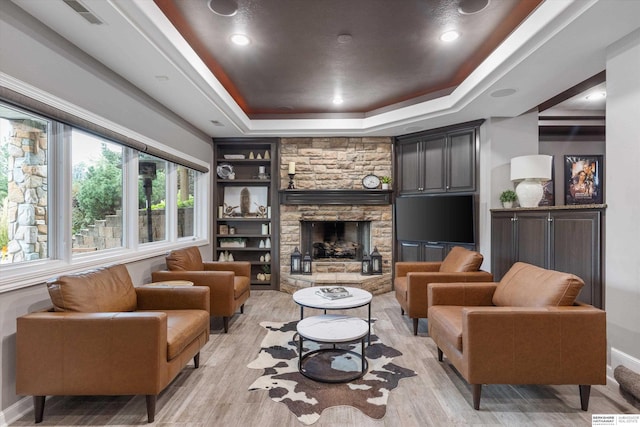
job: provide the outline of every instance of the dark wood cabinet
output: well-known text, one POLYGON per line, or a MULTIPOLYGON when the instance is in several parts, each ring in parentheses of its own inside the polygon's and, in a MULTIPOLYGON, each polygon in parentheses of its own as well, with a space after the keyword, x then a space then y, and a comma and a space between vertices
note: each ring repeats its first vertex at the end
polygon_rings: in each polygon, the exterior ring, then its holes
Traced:
POLYGON ((278 147, 276 140, 268 138, 236 138, 232 139, 214 139, 216 174, 214 180, 216 207, 214 214, 214 260, 247 261, 251 263, 251 289, 274 290, 279 289, 279 284, 278 179, 277 151, 278 147))
POLYGON ((398 173, 396 179, 399 186, 399 193, 404 195, 421 193, 474 192, 476 188, 476 162, 478 146, 478 129, 481 122, 475 122, 453 127, 404 136, 396 138, 397 144, 398 173))
POLYGON ((491 226, 491 265, 495 280, 499 280, 517 260, 545 268, 572 273, 584 280, 585 284, 578 298, 581 301, 602 308, 604 304, 603 285, 603 239, 602 234, 604 219, 604 206, 593 207, 565 207, 504 210, 493 210, 491 226))
POLYGON ((476 245, 468 244, 433 242, 405 241, 399 241, 399 252, 397 258, 398 261, 420 262, 423 261, 442 261, 454 246, 461 246, 470 250, 476 250, 476 245))

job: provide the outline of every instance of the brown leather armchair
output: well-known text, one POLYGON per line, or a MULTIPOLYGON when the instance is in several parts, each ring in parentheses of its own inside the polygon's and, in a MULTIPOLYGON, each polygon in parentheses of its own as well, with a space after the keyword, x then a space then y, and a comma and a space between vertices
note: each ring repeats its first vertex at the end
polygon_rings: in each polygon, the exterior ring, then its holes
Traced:
POLYGON ((483 257, 480 253, 460 247, 454 247, 442 262, 396 262, 394 284, 396 298, 400 304, 402 316, 406 313, 413 321, 413 333, 417 336, 419 318, 428 318, 428 307, 427 284, 437 282, 493 282, 493 275, 479 269, 483 261, 483 257))
POLYGON ((209 289, 183 286, 151 287, 134 287, 125 266, 118 265, 59 277, 46 283, 54 307, 50 310, 28 314, 17 318, 16 347, 16 394, 21 395, 32 395, 35 409, 35 423, 43 421, 46 395, 146 395, 148 423, 154 421, 157 396, 193 358, 196 369, 199 365, 199 351, 209 339, 209 289))
POLYGON ((234 315, 238 309, 243 313, 244 305, 250 294, 250 284, 251 266, 249 262, 203 262, 199 249, 195 246, 172 251, 166 257, 167 270, 152 272, 152 282, 180 280, 185 280, 193 282, 195 286, 205 286, 210 288, 210 315, 223 317, 224 333, 228 332, 230 317, 234 315))
POLYGON ((482 384, 579 384, 582 410, 587 411, 591 384, 606 384, 606 312, 592 306, 573 302, 585 283, 575 275, 549 270, 518 262, 505 275, 499 283, 453 283, 429 285, 429 334, 438 347, 438 360, 443 361, 443 354, 472 387, 474 409, 479 409, 482 384))

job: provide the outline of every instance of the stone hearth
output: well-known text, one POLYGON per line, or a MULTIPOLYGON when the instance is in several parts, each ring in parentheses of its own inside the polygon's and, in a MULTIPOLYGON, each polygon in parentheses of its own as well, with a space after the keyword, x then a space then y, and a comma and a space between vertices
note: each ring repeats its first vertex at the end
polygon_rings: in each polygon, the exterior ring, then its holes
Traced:
POLYGON ((385 293, 391 291, 391 273, 385 273, 381 275, 364 276, 358 273, 315 273, 311 275, 288 275, 282 279, 280 290, 287 293, 293 293, 299 289, 316 286, 336 286, 336 285, 360 288, 368 291, 375 295, 385 293))

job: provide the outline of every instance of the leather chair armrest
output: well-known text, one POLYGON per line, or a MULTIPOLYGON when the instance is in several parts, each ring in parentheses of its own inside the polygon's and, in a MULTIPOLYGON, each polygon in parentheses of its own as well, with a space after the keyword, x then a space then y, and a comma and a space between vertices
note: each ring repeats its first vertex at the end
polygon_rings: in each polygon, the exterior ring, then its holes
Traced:
POLYGON ((229 287, 233 292, 234 280, 235 274, 231 271, 168 271, 164 270, 162 271, 152 272, 152 280, 155 282, 177 280, 185 280, 193 282, 195 286, 208 286, 211 288, 224 288, 229 287))
POLYGON ((428 306, 441 305, 464 306, 493 306, 492 301, 493 295, 497 286, 497 282, 460 282, 458 283, 430 283, 428 286, 428 306))
POLYGON ((251 277, 251 265, 249 262, 241 261, 234 261, 230 262, 205 262, 203 263, 205 271, 231 271, 235 273, 235 275, 249 277, 251 277))
POLYGON ((420 292, 426 295, 427 291, 427 285, 430 283, 444 283, 467 282, 493 282, 493 277, 490 273, 482 271, 476 271, 474 272, 446 273, 435 272, 431 273, 427 272, 411 272, 407 274, 407 288, 409 295, 413 292, 420 292))
POLYGON ((395 277, 402 277, 406 276, 410 272, 438 272, 440 268, 441 262, 395 262, 395 277))
POLYGON ((165 375, 161 368, 167 361, 167 314, 160 312, 114 312, 98 313, 40 312, 19 317, 17 321, 16 344, 16 391, 18 395, 103 394, 158 394, 161 390, 159 376, 165 375))
POLYGON ((188 309, 198 309, 210 312, 210 289, 205 286, 172 286, 160 287, 145 286, 135 288, 137 296, 137 306, 138 310, 165 310, 188 309))
POLYGON ((569 384, 606 384, 606 312, 592 307, 569 306, 532 308, 520 307, 476 307, 462 308, 463 354, 468 369, 469 383, 474 384, 490 383, 569 384))

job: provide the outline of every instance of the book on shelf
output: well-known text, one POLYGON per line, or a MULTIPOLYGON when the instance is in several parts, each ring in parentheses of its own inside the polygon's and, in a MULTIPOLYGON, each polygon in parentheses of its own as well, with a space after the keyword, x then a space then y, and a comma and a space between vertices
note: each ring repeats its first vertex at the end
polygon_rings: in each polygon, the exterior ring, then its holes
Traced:
POLYGON ((343 287, 321 287, 316 290, 316 294, 324 298, 330 299, 332 300, 350 297, 351 295, 348 290, 343 287))

